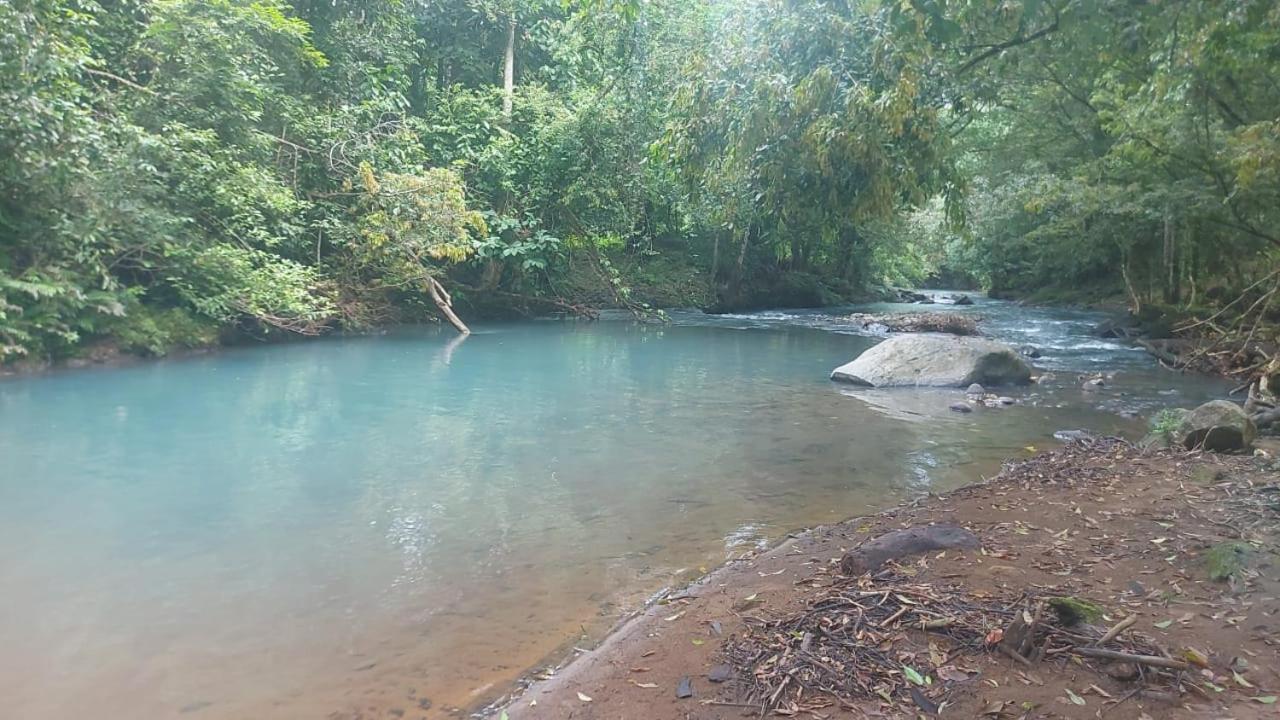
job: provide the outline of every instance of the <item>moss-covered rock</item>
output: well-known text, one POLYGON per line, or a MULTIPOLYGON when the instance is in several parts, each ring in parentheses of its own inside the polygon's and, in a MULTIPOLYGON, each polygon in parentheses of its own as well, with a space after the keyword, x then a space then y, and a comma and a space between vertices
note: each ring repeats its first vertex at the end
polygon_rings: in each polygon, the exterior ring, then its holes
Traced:
POLYGON ((1226 542, 1215 545, 1206 553, 1205 562, 1210 579, 1220 582, 1226 582, 1240 574, 1248 565, 1254 551, 1249 544, 1241 542, 1226 542))
POLYGON ((1178 443, 1187 449, 1202 449, 1215 452, 1228 452, 1250 448, 1256 436, 1256 429, 1249 417, 1240 406, 1225 400, 1216 400, 1204 404, 1182 417, 1175 434, 1178 443))
POLYGON ((1071 596, 1048 598, 1048 605, 1056 614, 1061 624, 1065 626, 1071 626, 1086 623, 1092 623, 1102 618, 1103 609, 1094 603, 1071 596))

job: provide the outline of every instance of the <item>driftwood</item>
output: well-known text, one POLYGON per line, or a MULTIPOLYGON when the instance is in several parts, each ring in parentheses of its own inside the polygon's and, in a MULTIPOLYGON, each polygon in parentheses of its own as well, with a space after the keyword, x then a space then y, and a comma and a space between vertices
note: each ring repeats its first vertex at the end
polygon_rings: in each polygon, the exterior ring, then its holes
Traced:
POLYGON ((441 312, 455 329, 463 335, 469 335, 471 331, 455 313, 452 308, 452 298, 435 277, 426 276, 425 281, 430 296, 441 312))
POLYGON ((976 548, 980 546, 978 538, 971 532, 955 525, 933 525, 891 532, 877 537, 846 553, 841 560, 841 572, 851 577, 878 570, 885 562, 934 551, 959 548, 976 548))

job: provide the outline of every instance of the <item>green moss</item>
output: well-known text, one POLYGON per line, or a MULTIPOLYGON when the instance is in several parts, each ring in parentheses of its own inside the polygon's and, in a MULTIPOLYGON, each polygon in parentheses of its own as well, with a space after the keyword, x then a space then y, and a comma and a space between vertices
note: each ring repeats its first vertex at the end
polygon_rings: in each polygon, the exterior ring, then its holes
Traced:
POLYGON ((1094 622, 1101 619, 1103 612, 1102 608, 1090 602, 1071 596, 1049 598, 1048 603, 1058 616, 1060 622, 1066 627, 1088 622, 1094 622))
POLYGON ((1225 582, 1236 576, 1246 568, 1253 554, 1253 548, 1245 542, 1226 542, 1215 545, 1206 553, 1205 560, 1209 576, 1214 581, 1225 582))

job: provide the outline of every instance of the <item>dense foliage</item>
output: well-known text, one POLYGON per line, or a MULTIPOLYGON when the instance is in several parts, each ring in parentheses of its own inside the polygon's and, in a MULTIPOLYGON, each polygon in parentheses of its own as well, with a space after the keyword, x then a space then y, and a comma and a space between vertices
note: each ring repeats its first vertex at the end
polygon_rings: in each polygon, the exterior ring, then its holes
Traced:
POLYGON ((949 261, 999 289, 1024 290, 1083 287, 1094 294, 1123 289, 1135 310, 1147 303, 1195 305, 1228 299, 1280 267, 1280 23, 1280 6, 1266 0, 1187 0, 1160 3, 1048 0, 1003 5, 1004 11, 983 18, 979 2, 957 17, 971 32, 939 48, 957 55, 1005 42, 1017 45, 957 73, 952 85, 978 109, 966 116, 959 162, 974 185, 967 202, 967 229, 940 232, 952 245, 949 261))
POLYGON ((1091 0, 571 0, 11 0, 0 4, 0 346, 0 359, 60 357, 105 340, 140 353, 213 342, 220 334, 314 333, 436 316, 451 299, 466 313, 571 309, 606 301, 641 310, 644 301, 735 306, 832 302, 879 283, 918 281, 939 269, 1002 289, 1091 284, 1105 292, 1126 286, 1133 302, 1201 303, 1229 296, 1274 270, 1280 240, 1280 9, 1265 0, 1142 2, 1091 0))

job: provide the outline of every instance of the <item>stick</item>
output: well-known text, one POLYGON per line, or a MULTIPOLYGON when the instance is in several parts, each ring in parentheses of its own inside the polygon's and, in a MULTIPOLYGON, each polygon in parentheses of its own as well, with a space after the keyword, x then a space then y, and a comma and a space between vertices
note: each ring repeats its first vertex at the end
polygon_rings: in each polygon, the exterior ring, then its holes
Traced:
POLYGON ((1035 644, 1035 633, 1042 619, 1044 606, 1044 602, 1040 601, 1037 605, 1032 621, 1028 626, 1022 642, 1019 648, 1019 654, 1025 657, 1030 657, 1030 652, 1035 644))
POLYGON ((1128 662, 1144 665, 1184 671, 1189 670, 1189 664, 1183 661, 1158 656, 1140 655, 1088 647, 1077 647, 1071 648, 1070 652, 1081 656, 1094 658, 1128 662))
POLYGON ((1009 657, 1019 662, 1027 667, 1033 667, 1032 663, 1025 657, 1021 655, 1015 650, 1003 644, 996 645, 1000 651, 1009 657))
POLYGON ((1130 615, 1116 624, 1110 629, 1097 641, 1093 644, 1095 647, 1104 645, 1114 639, 1137 622, 1137 615, 1130 615))

